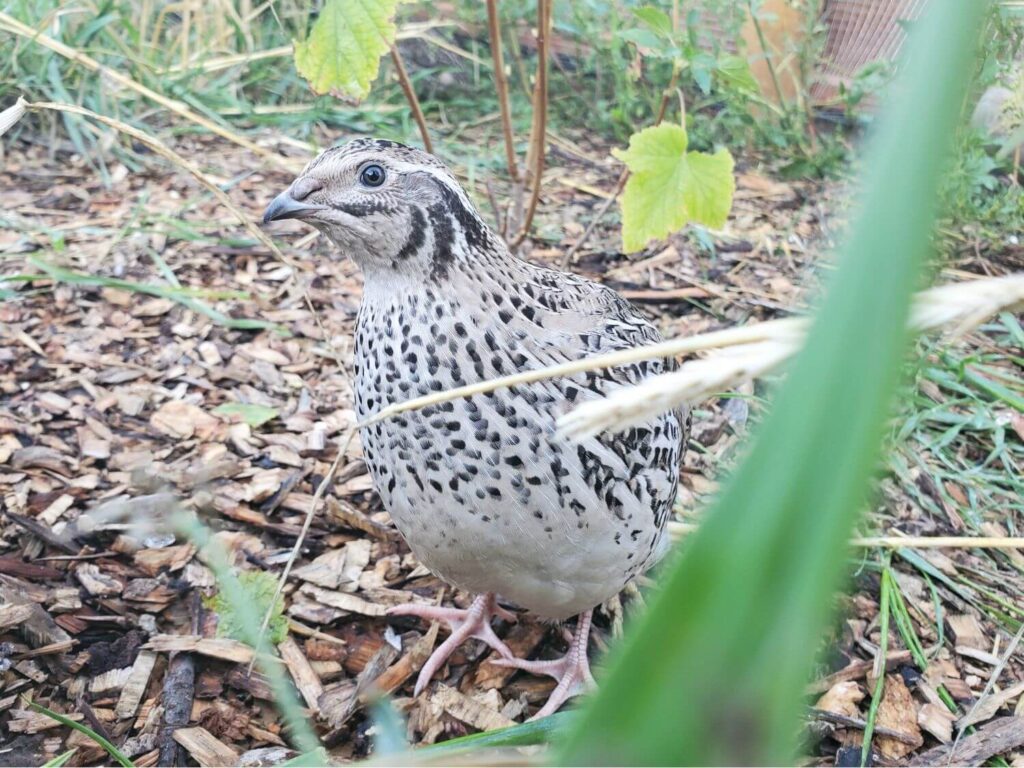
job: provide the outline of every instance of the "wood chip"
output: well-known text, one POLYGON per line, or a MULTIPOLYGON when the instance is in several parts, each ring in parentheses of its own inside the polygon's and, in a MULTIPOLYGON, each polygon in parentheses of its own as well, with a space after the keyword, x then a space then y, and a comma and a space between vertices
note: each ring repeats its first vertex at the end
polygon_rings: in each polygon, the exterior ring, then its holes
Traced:
POLYGON ((1010 687, 984 698, 957 722, 957 729, 962 730, 969 726, 992 718, 1000 709, 1020 696, 1024 701, 1024 680, 1010 687))
POLYGON ((922 706, 918 713, 918 724, 920 728, 930 734, 942 743, 949 743, 952 739, 952 730, 956 717, 944 705, 928 702, 922 706))
POLYGON ((1024 745, 1024 717, 1011 716, 994 720, 979 729, 974 733, 961 739, 951 756, 952 745, 944 745, 915 755, 908 765, 915 766, 928 766, 949 765, 978 766, 993 756, 1003 754, 1024 745))
POLYGON ((157 653, 149 651, 140 651, 125 683, 115 709, 115 713, 118 719, 124 719, 133 718, 136 714, 146 691, 147 686, 157 658, 157 653))
POLYGON ((303 652, 292 637, 288 637, 277 646, 282 658, 303 698, 315 715, 319 712, 318 702, 324 691, 322 683, 303 652))
POLYGON ((499 712, 486 706, 476 699, 465 695, 446 685, 439 683, 435 692, 430 697, 430 701, 441 708, 451 716, 481 731, 485 731, 512 726, 516 723, 499 712))
POLYGON ((153 635, 143 648, 157 652, 172 652, 177 651, 194 652, 204 656, 245 664, 252 662, 254 655, 252 648, 238 641, 226 638, 208 638, 192 635, 153 635))
POLYGON ((174 738, 202 767, 235 766, 240 754, 213 736, 210 732, 201 727, 191 727, 189 728, 178 728, 174 733, 174 738))
POLYGON ((24 603, 20 604, 7 603, 0 606, 0 630, 6 630, 10 628, 19 626, 29 618, 33 613, 33 608, 31 604, 24 603))
POLYGON ((881 727, 910 736, 909 743, 889 737, 879 737, 876 741, 877 746, 883 757, 889 760, 898 760, 923 745, 923 737, 918 726, 917 705, 899 674, 889 674, 885 678, 882 700, 878 706, 876 724, 881 727))

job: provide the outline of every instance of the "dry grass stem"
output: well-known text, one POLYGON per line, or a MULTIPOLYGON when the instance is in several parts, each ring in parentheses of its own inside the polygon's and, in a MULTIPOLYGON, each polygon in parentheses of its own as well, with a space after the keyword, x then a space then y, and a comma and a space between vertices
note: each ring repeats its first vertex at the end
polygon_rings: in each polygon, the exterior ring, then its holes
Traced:
POLYGON ((198 166, 182 156, 155 137, 126 123, 94 112, 76 105, 51 102, 25 102, 21 98, 17 104, 0 114, 0 128, 6 121, 3 117, 20 106, 22 115, 25 111, 54 111, 75 114, 89 118, 122 132, 148 147, 154 152, 187 172, 212 194, 235 216, 243 227, 277 258, 284 263, 290 262, 271 240, 255 223, 250 216, 243 212, 217 184, 204 174, 198 166))
POLYGON ((278 601, 282 594, 293 566, 301 550, 302 546, 318 507, 334 477, 344 463, 347 452, 356 433, 356 428, 350 428, 345 436, 338 441, 338 453, 327 472, 318 485, 307 510, 302 526, 279 578, 275 593, 263 618, 259 633, 259 643, 263 640, 268 628, 278 601))
MULTIPOLYGON (((737 349, 717 353, 701 360, 687 362, 677 371, 650 378, 638 385, 618 390, 603 399, 587 402, 561 417, 558 422, 559 431, 569 439, 581 440, 605 431, 618 431, 648 421, 657 414, 686 403, 695 403, 773 370, 798 351, 801 345, 792 339, 778 338, 771 342, 745 345, 737 349)), ((961 335, 995 314, 1024 304, 1024 274, 978 280, 933 288, 916 296, 908 325, 916 332, 927 332, 949 327, 955 337, 961 335)))
POLYGON ((805 320, 796 317, 739 327, 622 350, 488 380, 412 399, 383 408, 359 426, 368 426, 381 420, 407 411, 416 410, 432 405, 514 386, 652 359, 678 356, 701 351, 774 340, 801 332, 805 320))
POLYGON ((0 10, 0 27, 33 41, 54 52, 101 75, 101 77, 134 91, 207 130, 247 149, 284 169, 297 172, 301 166, 202 116, 181 103, 166 97, 133 80, 124 74, 101 64, 91 57, 46 35, 5 13, 0 10))
MULTIPOLYGON (((907 549, 1017 549, 1024 550, 1024 537, 921 536, 879 536, 875 537, 855 537, 850 539, 850 545, 859 548, 907 549)), ((670 521, 667 525, 668 533, 675 540, 679 540, 688 534, 697 530, 698 526, 693 524, 670 521)))
POLYGON ((561 417, 558 422, 558 431, 571 440, 582 440, 608 430, 622 429, 624 425, 643 423, 653 415, 677 407, 681 404, 702 400, 713 393, 730 390, 745 382, 767 374, 778 367, 799 349, 798 341, 790 339, 783 341, 770 341, 722 350, 711 356, 684 364, 678 371, 649 378, 637 386, 617 391, 610 396, 583 404, 561 417))

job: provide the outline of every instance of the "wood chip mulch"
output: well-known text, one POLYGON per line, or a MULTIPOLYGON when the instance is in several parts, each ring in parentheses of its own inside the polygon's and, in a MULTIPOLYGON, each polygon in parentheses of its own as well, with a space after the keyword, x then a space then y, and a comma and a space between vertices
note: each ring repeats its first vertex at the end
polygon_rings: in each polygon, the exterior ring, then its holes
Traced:
MULTIPOLYGON (((238 568, 280 574, 317 489, 337 455, 339 439, 354 422, 350 382, 351 333, 362 289, 356 268, 296 224, 274 231, 292 263, 282 263, 253 242, 226 211, 189 177, 154 161, 135 173, 109 159, 106 188, 99 173, 63 147, 8 146, 1 186, 0 271, 35 277, 0 287, 0 436, 0 765, 38 764, 74 747, 73 766, 109 762, 98 745, 26 706, 32 700, 84 723, 113 741, 140 766, 275 763, 289 756, 282 722, 246 645, 217 634, 213 575, 188 541, 177 539, 157 524, 169 505, 181 504, 210 525, 238 568), (128 282, 92 285, 45 277, 39 263, 128 282), (234 319, 265 320, 285 330, 226 328, 196 306, 196 299, 234 319), (230 403, 264 406, 273 417, 257 427, 217 407, 230 403), (136 286, 173 287, 176 282, 202 292, 170 295, 136 286), (318 312, 315 318, 303 302, 305 289, 318 312)), ((486 646, 467 643, 423 695, 412 699, 412 684, 438 633, 413 619, 384 618, 387 607, 407 600, 467 602, 417 564, 375 497, 357 441, 353 441, 319 508, 284 595, 291 630, 277 648, 322 739, 337 761, 366 757, 371 746, 365 692, 371 684, 390 693, 415 745, 522 722, 544 700, 554 683, 491 664, 486 646)), ((785 183, 750 167, 740 172, 735 214, 715 254, 682 236, 634 258, 618 254, 613 220, 583 250, 575 269, 603 279, 652 311, 668 334, 690 334, 769 317, 804 303, 817 287, 816 264, 844 210, 842 191, 832 186, 785 183)), ((928 675, 919 675, 893 628, 873 760, 942 765, 964 716, 976 727, 958 746, 955 762, 980 762, 996 754, 1023 761, 1024 666, 1016 655, 984 696, 1009 636, 941 581, 935 599, 921 576, 899 570, 921 638, 937 647, 928 675), (951 715, 936 692, 941 685, 958 702, 960 715, 951 715)), ((810 686, 807 734, 814 763, 842 764, 860 744, 878 645, 877 580, 842 598, 844 620, 816 683, 810 686)), ((555 146, 543 209, 529 258, 556 264, 618 175, 601 151, 555 146)), ((750 415, 746 399, 728 399, 702 406, 682 474, 681 507, 689 517, 716 490, 716 474, 741 451, 750 415)), ((180 139, 182 153, 199 158, 254 220, 289 178, 253 170, 245 153, 216 140, 180 139)), ((559 629, 524 617, 498 629, 516 654, 555 655, 563 643, 559 629)), ((598 618, 597 657, 641 601, 611 600, 598 618)), ((940 573, 971 574, 984 563, 966 552, 924 554, 940 573)), ((1015 553, 1002 574, 1019 582, 1024 564, 1015 553)))

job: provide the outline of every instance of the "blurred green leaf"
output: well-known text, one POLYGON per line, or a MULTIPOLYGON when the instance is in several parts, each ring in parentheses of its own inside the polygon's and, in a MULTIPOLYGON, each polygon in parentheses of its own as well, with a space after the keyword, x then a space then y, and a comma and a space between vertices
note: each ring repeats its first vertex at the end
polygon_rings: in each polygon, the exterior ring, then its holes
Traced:
POLYGON ((718 60, 716 66, 717 74, 727 83, 738 90, 748 93, 758 93, 759 85, 754 77, 746 58, 731 54, 724 54, 718 60))
POLYGON ((117 763, 125 768, 134 768, 132 761, 119 750, 116 746, 87 726, 34 702, 25 700, 28 708, 44 715, 70 728, 83 734, 105 750, 117 763))
POLYGON ((623 248, 628 252, 639 250, 650 240, 663 237, 692 221, 713 228, 719 228, 724 224, 731 206, 734 189, 733 160, 727 150, 722 149, 712 155, 699 152, 687 152, 687 134, 680 125, 664 124, 645 129, 633 135, 627 151, 614 150, 614 154, 627 165, 631 173, 623 194, 623 248))
POLYGON ((395 14, 399 0, 327 0, 306 39, 294 42, 296 67, 317 94, 331 93, 342 98, 358 101, 366 97, 378 72, 380 56, 388 52, 396 37, 395 14))
POLYGON ((908 302, 930 247, 942 161, 947 158, 986 2, 931 9, 915 27, 901 91, 872 148, 864 198, 823 307, 750 453, 673 566, 663 587, 632 631, 595 697, 557 756, 559 764, 791 764, 803 687, 819 645, 832 594, 842 578, 848 537, 865 500, 906 347, 908 302))
POLYGON ((67 763, 73 755, 77 752, 77 748, 72 748, 72 749, 54 757, 43 765, 43 768, 59 768, 67 763))
MULTIPOLYGON (((270 573, 259 570, 240 571, 236 579, 244 594, 244 614, 239 610, 237 597, 218 592, 215 596, 204 600, 205 606, 215 612, 218 617, 217 631, 219 635, 249 643, 249 635, 246 624, 250 613, 255 612, 262 617, 269 610, 277 592, 277 579, 270 573)), ((288 620, 284 613, 284 597, 278 596, 273 605, 273 613, 268 628, 268 636, 271 643, 276 645, 286 638, 288 630, 288 620)))
POLYGON ((272 407, 262 405, 233 402, 223 404, 213 409, 213 413, 221 416, 230 417, 236 416, 253 428, 257 428, 279 416, 278 410, 272 407))
POLYGON ((665 12, 660 9, 650 6, 643 6, 632 10, 633 15, 644 24, 653 32, 659 35, 670 38, 673 34, 673 28, 671 19, 665 12))

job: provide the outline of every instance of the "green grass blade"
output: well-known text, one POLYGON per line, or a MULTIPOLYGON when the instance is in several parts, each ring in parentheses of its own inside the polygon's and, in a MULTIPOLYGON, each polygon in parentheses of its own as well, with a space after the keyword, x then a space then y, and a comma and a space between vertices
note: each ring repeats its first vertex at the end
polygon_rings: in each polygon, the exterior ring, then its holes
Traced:
POLYGON ((406 754, 409 761, 417 763, 429 761, 434 764, 444 764, 445 760, 480 750, 528 746, 552 742, 579 718, 576 712, 567 711, 558 713, 546 718, 500 729, 473 734, 449 740, 442 743, 420 748, 406 754))
POLYGON ((206 565, 214 572, 219 592, 235 608, 235 618, 241 637, 256 653, 256 663, 264 674, 274 695, 274 702, 284 719, 294 745, 301 754, 289 764, 313 766, 324 764, 324 757, 318 738, 304 715, 295 691, 287 678, 282 664, 267 660, 274 657, 274 650, 261 630, 262 616, 234 571, 223 548, 213 537, 210 530, 197 519, 179 509, 169 519, 175 530, 188 538, 200 551, 206 565))
POLYGON ((95 742, 105 750, 117 763, 125 768, 134 768, 134 764, 113 744, 90 728, 63 715, 36 703, 27 701, 26 703, 29 708, 83 734, 95 742))
POLYGON ((864 504, 907 344, 906 311, 930 245, 942 159, 947 158, 985 2, 935 8, 917 23, 895 108, 884 116, 869 161, 864 198, 824 305, 750 453, 675 564, 644 615, 632 629, 602 686, 556 756, 560 764, 790 764, 803 691, 828 614, 831 595, 843 576, 847 538, 864 504))
POLYGON ((77 748, 73 748, 63 753, 56 756, 44 764, 42 768, 59 768, 67 763, 73 755, 77 752, 77 748))
MULTIPOLYGON (((49 279, 75 285, 111 288, 169 299, 208 317, 219 325, 240 330, 272 330, 283 333, 282 327, 269 321, 233 318, 218 311, 198 299, 195 295, 210 295, 207 291, 142 283, 116 278, 79 273, 47 262, 31 255, 27 260, 44 272, 49 279)), ((7 279, 23 279, 30 276, 17 275, 7 279)), ((223 295, 214 293, 212 298, 218 298, 223 295)), ((227 297, 235 297, 229 293, 227 297)))
POLYGON ((879 707, 883 697, 886 673, 884 661, 888 652, 889 623, 890 615, 890 603, 893 594, 894 584, 890 571, 891 553, 886 553, 881 576, 881 587, 879 612, 880 638, 876 664, 877 679, 870 703, 863 735, 860 764, 862 768, 866 767, 871 751, 871 746, 879 707))

